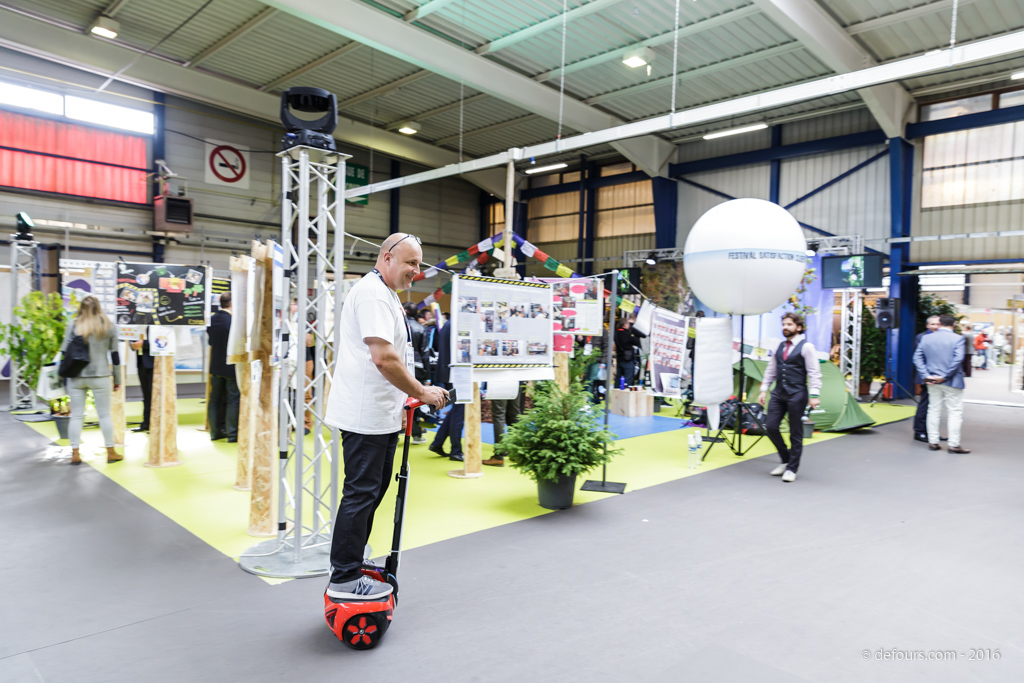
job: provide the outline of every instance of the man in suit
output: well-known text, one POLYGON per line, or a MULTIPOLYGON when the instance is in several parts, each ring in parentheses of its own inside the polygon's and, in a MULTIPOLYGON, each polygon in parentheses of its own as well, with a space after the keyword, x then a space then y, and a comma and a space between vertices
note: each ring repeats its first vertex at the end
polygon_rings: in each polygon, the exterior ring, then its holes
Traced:
POLYGON ((930 450, 939 450, 941 413, 944 405, 947 411, 948 453, 968 454, 970 450, 961 447, 961 429, 962 421, 964 380, 962 364, 964 356, 967 351, 964 338, 954 332, 955 318, 951 315, 942 315, 939 322, 940 329, 922 338, 913 358, 916 370, 923 377, 929 393, 929 407, 927 417, 927 431, 930 450))
POLYGON ((769 361, 761 385, 759 404, 764 405, 768 389, 777 377, 776 387, 771 391, 771 399, 768 405, 765 427, 769 438, 778 451, 782 463, 770 472, 772 476, 782 476, 783 482, 791 482, 795 480, 802 453, 803 429, 802 419, 808 402, 813 409, 819 406, 822 377, 815 347, 805 338, 805 323, 802 315, 788 311, 782 318, 782 333, 785 338, 769 361), (788 415, 790 442, 788 449, 780 433, 781 420, 788 415))
MULTIPOLYGON (((464 404, 457 403, 452 406, 438 430, 433 441, 428 447, 430 451, 442 456, 446 456, 455 461, 463 461, 464 457, 461 440, 464 424, 464 404), (446 453, 443 449, 444 441, 451 439, 451 453, 446 453)), ((449 383, 450 377, 451 353, 451 324, 449 319, 445 323, 438 337, 439 353, 438 368, 438 384, 443 386, 450 391, 454 387, 449 383)))
POLYGON ((208 408, 211 441, 215 441, 226 437, 229 443, 237 442, 240 395, 234 369, 227 361, 227 351, 228 339, 231 323, 231 292, 224 292, 220 298, 220 309, 212 318, 207 331, 210 348, 210 378, 211 384, 208 408))
MULTIPOLYGON (((927 426, 927 415, 929 403, 929 393, 924 383, 924 379, 920 374, 916 374, 915 383, 923 386, 913 422, 914 440, 928 443, 927 426)), ((923 337, 939 329, 939 315, 928 317, 926 330, 915 337, 914 350, 918 348, 923 337)))
POLYGON ((129 343, 132 349, 138 352, 137 361, 137 371, 143 398, 143 418, 141 424, 131 431, 136 432, 148 432, 150 427, 150 416, 154 361, 151 354, 148 340, 136 340, 129 343))

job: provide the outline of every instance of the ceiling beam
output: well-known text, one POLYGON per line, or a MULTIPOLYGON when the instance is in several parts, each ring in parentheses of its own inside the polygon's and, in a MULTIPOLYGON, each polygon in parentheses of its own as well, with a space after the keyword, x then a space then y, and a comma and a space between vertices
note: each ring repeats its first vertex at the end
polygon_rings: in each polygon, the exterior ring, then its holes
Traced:
POLYGON ((433 74, 433 72, 426 70, 421 70, 391 82, 365 92, 338 103, 339 110, 349 108, 365 101, 392 91, 415 82, 433 74))
POLYGON ((184 66, 191 68, 212 56, 230 44, 264 23, 278 13, 277 8, 267 7, 233 31, 226 35, 204 50, 191 60, 184 66))
POLYGON ((570 22, 619 3, 622 0, 590 0, 590 1, 566 12, 565 18, 561 13, 557 15, 477 47, 474 52, 479 55, 489 54, 512 46, 518 43, 550 30, 562 28, 563 21, 570 22))
MULTIPOLYGON (((758 61, 804 49, 803 45, 796 41, 791 42, 760 51, 689 70, 679 72, 676 77, 678 82, 682 82, 758 61)), ((670 86, 672 82, 672 76, 662 77, 588 98, 582 101, 588 104, 595 104, 653 89, 670 86)))
POLYGON ((258 89, 269 92, 290 81, 309 72, 361 47, 360 43, 353 41, 324 55, 319 58, 283 75, 264 85, 258 89))
MULTIPOLYGON (((269 4, 300 18, 452 80, 554 121, 561 121, 569 128, 584 132, 594 131, 624 123, 621 119, 567 96, 562 100, 557 91, 493 61, 472 53, 461 47, 370 6, 360 0, 334 0, 329 4, 316 0, 266 0, 269 4)), ((616 148, 650 175, 660 175, 675 147, 657 137, 652 156, 650 143, 639 154, 635 149, 640 143, 633 141, 615 142, 616 148), (652 159, 664 156, 661 163, 653 166, 652 159)))
MULTIPOLYGON (((951 11, 953 6, 953 0, 937 0, 939 1, 919 6, 849 25, 845 29, 849 35, 857 35, 904 22, 908 20, 925 16, 944 11, 951 11)), ((978 0, 959 0, 958 4, 961 8, 978 0)))
POLYGON ((112 0, 108 5, 100 14, 110 17, 113 17, 126 6, 129 0, 112 0))
MULTIPOLYGON (((496 131, 540 118, 538 114, 530 114, 510 120, 463 132, 461 138, 465 138, 496 131)), ((460 135, 456 134, 435 140, 434 144, 441 146, 456 142, 460 139, 460 135)))
MULTIPOLYGON (((813 0, 754 0, 755 4, 776 24, 803 44, 817 59, 837 73, 842 74, 873 66, 877 63, 844 29, 813 0)), ((913 98, 897 83, 891 82, 858 91, 876 120, 889 138, 901 137, 907 117, 912 114, 913 98)))
MULTIPOLYGON (((279 125, 280 97, 198 69, 188 69, 176 63, 151 55, 143 55, 109 41, 95 40, 87 35, 16 13, 0 10, 0 46, 28 55, 106 77, 121 71, 126 63, 132 63, 116 80, 157 92, 164 92, 279 125)), ((333 135, 339 142, 353 144, 432 168, 460 162, 459 155, 410 136, 391 132, 340 116, 333 135)), ((497 196, 504 196, 504 169, 485 170, 465 174, 466 179, 497 196)))
POLYGON ((457 109, 461 106, 466 106, 490 98, 490 96, 484 93, 479 93, 463 100, 455 102, 393 121, 385 126, 388 129, 404 121, 413 120, 420 122, 428 119, 457 109))
POLYGON ((412 10, 403 15, 402 19, 407 22, 412 22, 423 18, 445 7, 456 0, 427 0, 429 1, 412 10))
MULTIPOLYGON (((563 71, 568 74, 621 58, 628 52, 646 47, 652 47, 673 42, 675 38, 675 31, 668 31, 658 35, 638 42, 589 57, 567 65, 563 68, 558 68, 535 75, 533 79, 541 82, 558 78, 563 71)), ((711 18, 699 21, 679 28, 679 38, 681 39, 706 30, 735 21, 741 18, 757 14, 761 11, 755 5, 748 5, 741 8, 729 11, 711 18)))

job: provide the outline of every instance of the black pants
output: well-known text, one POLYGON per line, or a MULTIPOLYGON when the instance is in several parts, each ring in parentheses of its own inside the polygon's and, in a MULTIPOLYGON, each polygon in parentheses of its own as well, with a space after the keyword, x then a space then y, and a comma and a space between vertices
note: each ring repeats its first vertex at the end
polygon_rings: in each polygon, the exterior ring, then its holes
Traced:
POLYGON ((491 401, 493 430, 494 430, 494 444, 496 445, 501 442, 507 427, 517 422, 521 413, 520 408, 520 399, 518 395, 515 399, 495 400, 491 401))
POLYGON ((342 496, 335 521, 331 550, 331 583, 342 583, 360 578, 364 547, 368 540, 372 528, 374 516, 390 484, 395 452, 400 432, 378 435, 367 435, 345 431, 341 431, 345 474, 342 496))
POLYGON ((923 390, 919 397, 919 402, 917 406, 913 427, 915 436, 920 435, 927 436, 927 416, 929 401, 929 393, 926 386, 922 386, 923 390))
POLYGON ((138 375, 143 398, 143 416, 140 428, 144 429, 148 429, 150 424, 151 398, 152 393, 153 369, 145 367, 140 363, 137 367, 138 375))
POLYGON ((210 375, 211 386, 208 409, 211 439, 217 440, 226 436, 229 441, 237 441, 240 398, 240 393, 234 376, 229 377, 214 375, 210 375))
MULTIPOLYGON (((446 440, 450 440, 451 446, 450 455, 463 454, 462 443, 462 436, 464 428, 465 404, 455 403, 450 409, 438 429, 432 444, 442 450, 446 440)), ((452 391, 453 385, 446 383, 446 390, 452 391)))
POLYGON ((788 396, 780 394, 778 389, 772 392, 768 407, 765 426, 768 437, 776 448, 778 452, 782 463, 787 464, 787 469, 794 472, 798 470, 802 453, 803 431, 802 417, 808 403, 808 392, 804 390, 788 396), (787 414, 789 418, 789 424, 790 444, 788 448, 782 437, 779 429, 783 418, 787 414))
POLYGON ((633 386, 634 379, 636 372, 637 360, 632 360, 626 361, 619 359, 617 362, 617 374, 612 388, 620 388, 621 379, 625 377, 625 387, 633 386))

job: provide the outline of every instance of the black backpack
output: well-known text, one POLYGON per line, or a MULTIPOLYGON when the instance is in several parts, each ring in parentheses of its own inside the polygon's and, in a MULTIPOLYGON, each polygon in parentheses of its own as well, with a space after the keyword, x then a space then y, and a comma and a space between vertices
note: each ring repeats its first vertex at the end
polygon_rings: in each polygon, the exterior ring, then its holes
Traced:
POLYGON ((80 335, 74 335, 63 354, 58 369, 58 376, 65 378, 69 378, 78 377, 81 372, 90 363, 90 357, 88 344, 84 338, 80 335))

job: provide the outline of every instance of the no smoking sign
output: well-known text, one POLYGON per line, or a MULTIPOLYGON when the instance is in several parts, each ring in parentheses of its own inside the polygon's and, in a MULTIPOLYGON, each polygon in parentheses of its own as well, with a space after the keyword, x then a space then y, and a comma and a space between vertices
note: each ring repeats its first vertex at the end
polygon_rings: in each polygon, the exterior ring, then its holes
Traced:
POLYGON ((250 172, 249 147, 210 139, 205 139, 205 148, 204 181, 208 184, 225 186, 242 189, 248 189, 250 172))

